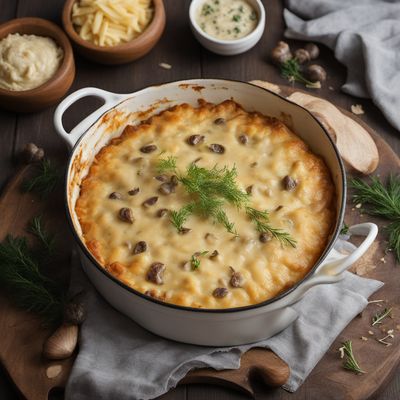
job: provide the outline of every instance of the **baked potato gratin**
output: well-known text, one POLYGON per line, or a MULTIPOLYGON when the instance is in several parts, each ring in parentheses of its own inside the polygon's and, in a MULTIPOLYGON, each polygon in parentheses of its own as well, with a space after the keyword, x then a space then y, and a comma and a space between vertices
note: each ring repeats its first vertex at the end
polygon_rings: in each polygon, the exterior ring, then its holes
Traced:
POLYGON ((336 214, 334 203, 335 190, 328 169, 323 160, 309 150, 306 144, 279 120, 254 112, 247 112, 232 100, 216 105, 201 101, 198 108, 183 104, 168 109, 137 126, 126 126, 121 136, 114 139, 97 154, 88 174, 82 182, 76 209, 87 248, 102 266, 119 280, 138 291, 167 303, 196 308, 232 308, 260 303, 281 293, 303 278, 320 257, 331 235, 336 214))

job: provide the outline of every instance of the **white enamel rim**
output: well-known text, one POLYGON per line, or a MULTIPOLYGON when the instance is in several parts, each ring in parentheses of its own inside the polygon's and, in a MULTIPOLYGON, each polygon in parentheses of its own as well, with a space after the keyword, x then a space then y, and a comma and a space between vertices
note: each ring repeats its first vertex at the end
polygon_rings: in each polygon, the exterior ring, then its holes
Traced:
POLYGON ((244 52, 255 46, 261 38, 265 28, 266 20, 266 14, 264 6, 260 0, 248 0, 255 10, 258 16, 258 23, 254 30, 247 35, 241 38, 233 40, 224 40, 213 37, 202 30, 197 23, 195 15, 197 10, 205 0, 192 0, 189 9, 189 17, 191 28, 195 36, 203 46, 204 46, 209 50, 222 55, 236 55, 244 52))
MULTIPOLYGON (((228 314, 253 311, 264 306, 266 312, 277 310, 297 302, 311 287, 321 284, 337 282, 343 278, 343 272, 365 253, 374 240, 378 232, 377 226, 372 223, 365 223, 352 226, 349 230, 351 234, 365 236, 364 241, 347 256, 333 251, 333 246, 338 236, 344 213, 346 193, 346 185, 343 164, 333 143, 324 129, 311 113, 294 103, 266 89, 257 87, 259 89, 278 97, 283 101, 294 104, 312 117, 318 124, 329 139, 338 158, 342 176, 344 193, 341 200, 341 208, 338 212, 339 223, 328 245, 320 259, 304 278, 287 291, 273 298, 263 302, 243 307, 223 309, 200 309, 175 305, 163 302, 145 295, 126 285, 105 270, 95 259, 87 249, 74 227, 67 200, 67 216, 78 244, 85 255, 95 267, 110 279, 117 283, 120 287, 144 299, 148 302, 155 303, 164 307, 201 314, 228 314)), ((74 158, 74 152, 90 127, 99 120, 102 115, 111 110, 124 100, 128 99, 134 94, 117 94, 96 88, 83 88, 73 93, 63 100, 57 108, 54 115, 54 124, 57 132, 72 150, 69 162, 69 171, 74 158), (62 123, 62 117, 65 111, 76 101, 86 96, 94 96, 104 100, 104 104, 73 128, 70 133, 66 132, 62 123)), ((172 82, 157 86, 159 88, 170 84, 180 85, 201 84, 201 79, 172 82)), ((234 82, 254 86, 245 82, 215 79, 206 81, 213 81, 221 84, 225 82, 234 82)), ((133 93, 137 96, 146 91, 146 89, 133 93)), ((67 197, 68 172, 66 180, 66 195, 67 197)))

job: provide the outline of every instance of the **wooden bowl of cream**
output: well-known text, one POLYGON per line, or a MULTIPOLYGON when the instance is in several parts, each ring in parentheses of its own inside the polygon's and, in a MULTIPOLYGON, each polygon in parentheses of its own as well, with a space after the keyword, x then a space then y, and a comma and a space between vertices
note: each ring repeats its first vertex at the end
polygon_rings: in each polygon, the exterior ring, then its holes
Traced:
POLYGON ((58 102, 66 93, 70 87, 75 77, 75 66, 72 48, 68 39, 61 29, 51 22, 40 18, 18 18, 0 25, 0 107, 13 111, 22 112, 31 112, 41 110, 58 102), (56 54, 57 60, 51 58, 56 54), (2 52, 2 42, 4 47, 2 52))
POLYGON ((66 0, 62 15, 62 20, 64 29, 79 53, 86 58, 102 64, 114 65, 127 63, 133 61, 142 57, 152 49, 160 39, 165 27, 165 23, 166 19, 164 5, 162 0, 153 0, 151 3, 152 15, 148 24, 138 36, 130 40, 113 45, 97 44, 89 40, 85 40, 78 31, 78 26, 74 23, 73 18, 74 7, 80 4, 79 0, 66 0))

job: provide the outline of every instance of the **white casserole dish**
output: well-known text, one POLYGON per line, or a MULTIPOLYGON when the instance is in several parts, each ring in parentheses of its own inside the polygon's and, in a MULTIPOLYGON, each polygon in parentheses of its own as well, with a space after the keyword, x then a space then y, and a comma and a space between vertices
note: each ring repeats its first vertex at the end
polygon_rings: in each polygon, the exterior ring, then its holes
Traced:
POLYGON ((327 283, 334 283, 342 279, 344 271, 365 253, 377 235, 377 226, 369 222, 349 228, 352 234, 366 236, 359 248, 350 246, 351 254, 343 255, 332 249, 343 222, 346 196, 346 183, 344 167, 335 146, 327 133, 317 120, 305 109, 265 89, 243 82, 213 79, 196 79, 152 86, 131 94, 117 94, 94 88, 80 89, 66 98, 56 109, 54 121, 57 132, 72 149, 66 176, 66 201, 67 215, 80 250, 83 269, 96 288, 112 306, 155 334, 181 342, 212 346, 229 346, 255 342, 269 337, 284 329, 297 318, 297 313, 290 306, 300 299, 312 286, 327 283), (337 218, 332 236, 323 254, 307 275, 293 287, 280 295, 262 303, 244 307, 225 309, 197 309, 165 303, 145 295, 129 287, 112 276, 97 262, 84 245, 81 229, 74 208, 80 189, 80 184, 98 151, 114 137, 119 136, 127 122, 134 124, 176 104, 187 103, 196 105, 199 98, 215 103, 231 98, 240 104, 248 111, 255 111, 289 121, 291 127, 310 147, 313 152, 323 157, 331 172, 336 189, 337 218), (61 123, 63 114, 76 100, 87 96, 95 96, 104 100, 104 105, 81 122, 68 134, 61 123))

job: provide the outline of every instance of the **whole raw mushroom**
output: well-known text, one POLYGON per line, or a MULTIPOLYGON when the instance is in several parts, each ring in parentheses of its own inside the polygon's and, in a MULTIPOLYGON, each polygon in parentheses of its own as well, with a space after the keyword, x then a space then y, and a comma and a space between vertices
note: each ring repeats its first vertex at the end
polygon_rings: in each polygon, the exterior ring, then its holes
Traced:
POLYGON ((325 69, 321 66, 316 64, 312 64, 307 67, 306 72, 308 78, 313 82, 317 82, 317 81, 321 82, 326 80, 327 75, 325 69))
POLYGON ((289 45, 285 42, 284 41, 280 41, 277 45, 272 51, 271 56, 272 59, 275 64, 280 65, 292 58, 292 53, 291 53, 289 45))
POLYGON ((309 53, 311 59, 313 60, 318 58, 320 52, 318 46, 313 43, 309 43, 305 46, 305 50, 309 53))
POLYGON ((295 57, 297 61, 301 64, 305 64, 306 62, 310 61, 311 57, 308 51, 302 48, 295 50, 295 57))

